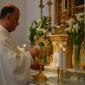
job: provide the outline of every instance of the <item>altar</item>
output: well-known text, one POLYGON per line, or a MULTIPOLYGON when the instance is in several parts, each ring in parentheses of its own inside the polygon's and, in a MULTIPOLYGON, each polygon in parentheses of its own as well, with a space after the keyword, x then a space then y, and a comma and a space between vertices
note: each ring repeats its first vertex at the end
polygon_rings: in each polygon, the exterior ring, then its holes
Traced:
POLYGON ((56 69, 56 72, 47 71, 43 71, 43 72, 47 77, 47 81, 46 82, 42 82, 34 81, 33 79, 33 75, 36 75, 38 73, 35 71, 31 70, 30 77, 28 78, 29 80, 27 83, 27 85, 85 85, 85 80, 84 82, 85 78, 85 72, 84 71, 78 72, 77 71, 78 77, 80 79, 75 79, 77 78, 73 79, 73 77, 75 72, 71 69, 69 69, 68 71, 67 69, 66 78, 63 79, 63 83, 60 82, 58 78, 57 71, 56 69))
MULTIPOLYGON (((48 6, 48 27, 47 31, 50 31, 50 34, 45 36, 45 37, 49 37, 52 43, 53 49, 53 54, 51 56, 51 60, 49 64, 50 65, 46 65, 44 66, 44 70, 43 72, 46 76, 47 77, 47 81, 42 83, 38 83, 38 82, 31 80, 30 82, 29 80, 27 85, 33 85, 31 84, 36 85, 60 85, 61 82, 62 84, 65 85, 85 85, 85 68, 82 68, 82 66, 85 67, 85 61, 84 63, 85 57, 85 47, 82 48, 81 55, 82 53, 81 58, 81 67, 80 65, 79 69, 75 70, 73 67, 72 52, 73 54, 73 45, 72 47, 73 43, 70 41, 72 41, 72 37, 69 36, 68 33, 65 32, 65 27, 66 29, 67 25, 65 22, 66 22, 72 17, 74 16, 72 15, 78 15, 79 12, 79 14, 83 13, 84 6, 83 2, 80 4, 77 3, 79 2, 81 0, 76 1, 78 0, 58 0, 54 0, 54 27, 51 27, 51 4, 52 4, 51 0, 48 0, 47 4, 48 6), (60 78, 62 77, 63 82, 62 83, 60 79, 60 78), (54 33, 53 31, 54 29, 54 33), (64 77, 63 75, 64 73, 64 77)), ((43 4, 43 0, 40 0, 41 16, 42 19, 42 8, 44 7, 43 4)), ((31 79, 33 78, 33 74, 32 72, 31 79)), ((85 38, 85 34, 84 35, 83 37, 85 38)), ((85 30, 83 30, 84 32, 85 33, 85 30)), ((46 57, 48 57, 47 54, 46 57)), ((82 27, 81 29, 83 29, 82 27)))
MULTIPOLYGON (((58 52, 59 49, 61 44, 62 45, 62 48, 64 50, 65 54, 64 54, 65 56, 64 56, 65 58, 63 58, 64 61, 61 61, 61 62, 64 62, 64 64, 66 63, 66 66, 68 68, 72 67, 72 58, 71 57, 72 55, 71 55, 71 51, 69 49, 70 49, 70 46, 69 46, 69 36, 67 34, 57 34, 57 35, 50 35, 49 37, 50 37, 51 40, 53 45, 53 59, 51 64, 53 63, 54 65, 57 65, 53 67, 58 67, 58 62, 59 62, 59 59, 58 58, 59 58, 59 56, 57 57, 57 60, 55 56, 56 56, 56 53, 58 52)), ((52 65, 51 65, 52 66, 52 65)))

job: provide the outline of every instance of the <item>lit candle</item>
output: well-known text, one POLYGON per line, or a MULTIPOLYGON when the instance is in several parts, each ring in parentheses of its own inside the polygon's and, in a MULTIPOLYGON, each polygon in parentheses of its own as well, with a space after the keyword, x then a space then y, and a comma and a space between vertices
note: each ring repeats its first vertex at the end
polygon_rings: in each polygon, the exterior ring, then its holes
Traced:
POLYGON ((23 48, 25 52, 26 50, 26 44, 23 44, 23 48))
POLYGON ((26 44, 23 44, 23 48, 26 48, 26 44))

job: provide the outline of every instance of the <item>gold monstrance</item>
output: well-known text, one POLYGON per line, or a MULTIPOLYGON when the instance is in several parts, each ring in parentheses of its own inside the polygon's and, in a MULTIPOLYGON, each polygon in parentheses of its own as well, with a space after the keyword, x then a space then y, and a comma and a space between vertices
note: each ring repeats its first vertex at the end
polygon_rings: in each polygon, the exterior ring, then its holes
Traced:
MULTIPOLYGON (((39 72, 35 77, 34 75, 34 80, 40 82, 38 83, 46 82, 47 78, 43 73, 42 68, 42 64, 40 60, 40 68, 39 72)), ((41 13, 40 18, 44 17, 43 16, 42 14, 43 10, 42 12, 44 5, 43 4, 43 0, 40 0, 40 6, 39 4, 40 10, 40 15, 41 13)))

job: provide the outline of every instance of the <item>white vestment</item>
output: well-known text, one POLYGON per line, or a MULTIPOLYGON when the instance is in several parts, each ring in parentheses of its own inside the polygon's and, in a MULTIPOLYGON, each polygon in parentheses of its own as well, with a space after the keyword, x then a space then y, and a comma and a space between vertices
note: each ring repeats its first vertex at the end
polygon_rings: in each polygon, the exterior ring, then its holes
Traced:
POLYGON ((8 29, 6 29, 0 25, 0 85, 25 85, 29 72, 31 63, 32 63, 32 58, 29 52, 21 51, 18 50, 16 46, 13 42, 13 41, 10 36, 9 32, 6 30, 8 29))

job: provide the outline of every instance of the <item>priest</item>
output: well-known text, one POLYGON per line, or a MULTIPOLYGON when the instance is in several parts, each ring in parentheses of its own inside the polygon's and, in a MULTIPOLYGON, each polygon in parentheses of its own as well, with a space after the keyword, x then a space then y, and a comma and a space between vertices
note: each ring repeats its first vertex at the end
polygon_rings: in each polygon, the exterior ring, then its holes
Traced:
POLYGON ((25 51, 27 50, 22 50, 18 49, 14 42, 13 41, 10 35, 10 33, 14 31, 19 24, 20 11, 19 10, 15 5, 11 4, 6 4, 6 6, 5 4, 1 10, 0 15, 0 85, 26 85, 27 78, 29 73, 30 67, 33 61, 33 57, 36 57, 34 56, 38 57, 40 54, 40 49, 36 47, 33 48, 28 51, 29 50, 25 51))

